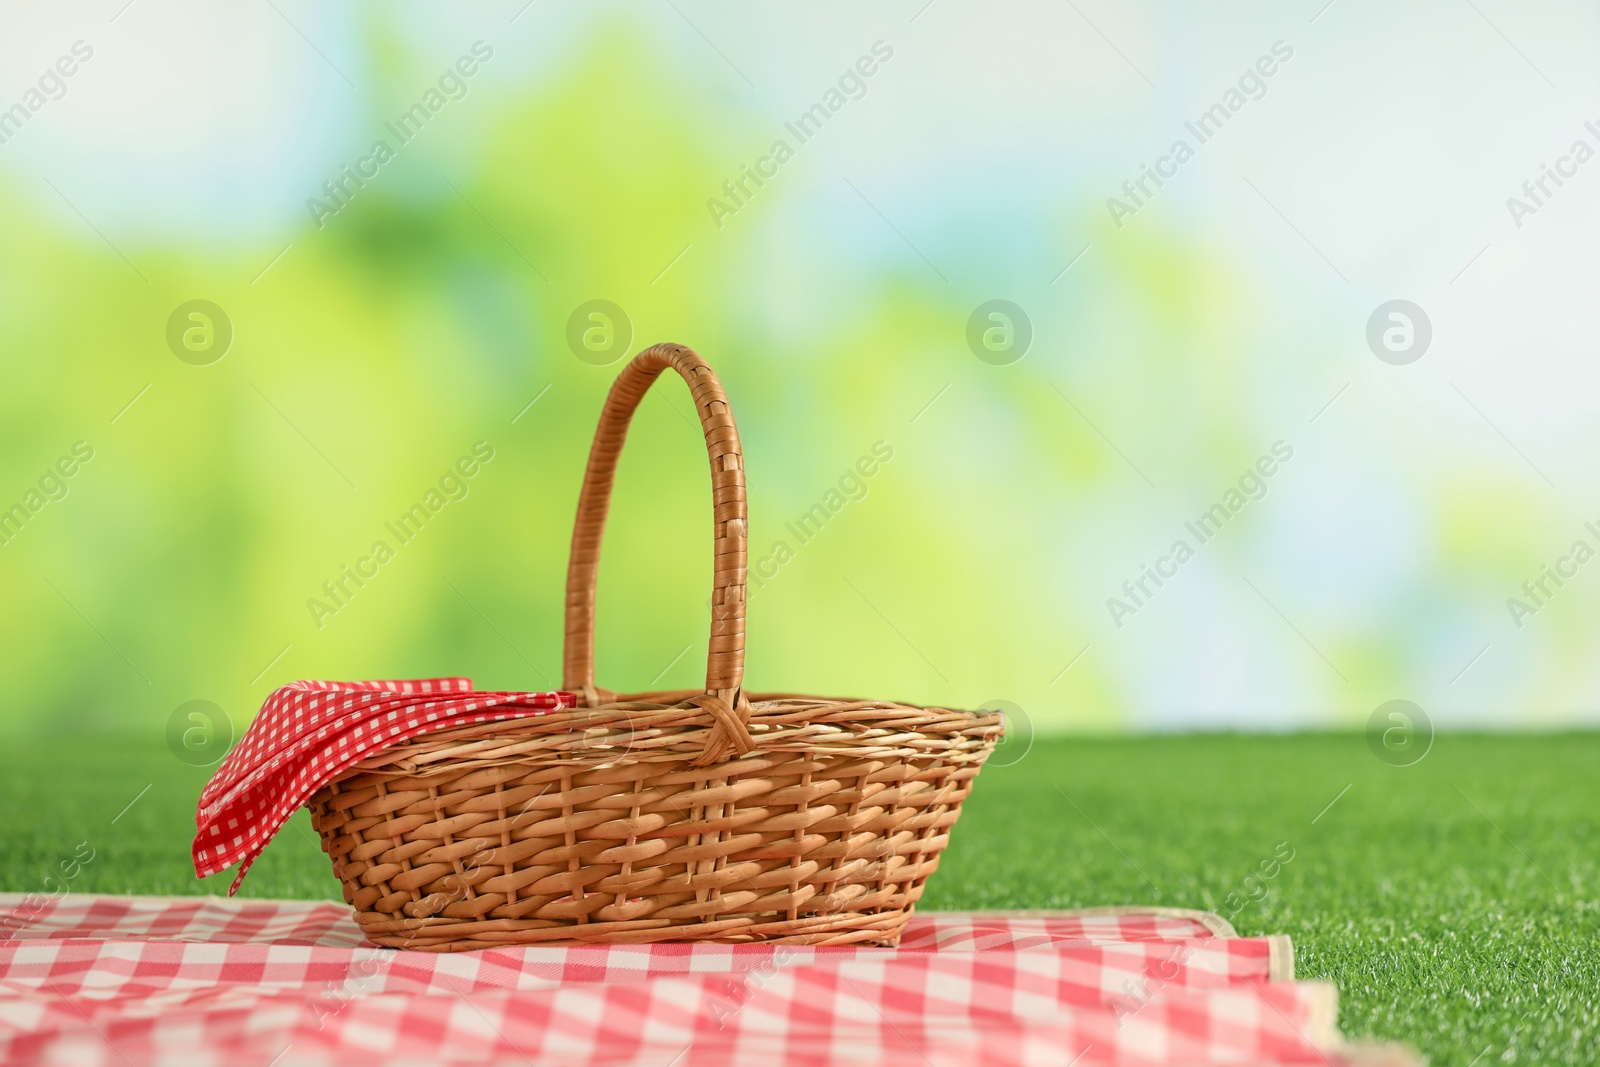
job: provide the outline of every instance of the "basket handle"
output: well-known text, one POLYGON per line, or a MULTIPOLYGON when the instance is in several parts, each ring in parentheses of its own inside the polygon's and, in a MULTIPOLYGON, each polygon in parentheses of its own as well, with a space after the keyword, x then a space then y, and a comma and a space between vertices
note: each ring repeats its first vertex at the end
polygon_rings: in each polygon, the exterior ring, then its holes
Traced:
POLYGON ((590 707, 599 701, 594 684, 594 625, 597 564, 618 458, 634 413, 643 396, 663 370, 671 366, 687 381, 702 425, 711 467, 714 519, 714 563, 712 613, 705 694, 690 701, 702 707, 718 724, 699 763, 714 761, 730 746, 743 753, 755 748, 745 727, 750 708, 742 693, 747 563, 747 501, 740 443, 727 397, 711 367, 694 351, 679 344, 659 344, 643 350, 621 371, 606 399, 589 456, 575 522, 567 580, 564 655, 564 688, 581 693, 590 707))

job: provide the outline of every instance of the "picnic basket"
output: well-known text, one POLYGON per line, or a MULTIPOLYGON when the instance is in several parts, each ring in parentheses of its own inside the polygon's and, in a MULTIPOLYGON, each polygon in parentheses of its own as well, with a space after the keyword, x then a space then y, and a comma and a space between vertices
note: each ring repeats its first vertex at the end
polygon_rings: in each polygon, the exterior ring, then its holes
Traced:
POLYGON ((608 394, 590 453, 579 501, 567 579, 563 687, 579 695, 577 709, 448 729, 400 742, 358 763, 310 798, 311 818, 367 938, 380 945, 440 951, 552 942, 757 941, 823 944, 895 944, 938 861, 976 776, 1003 731, 999 714, 742 690, 747 543, 745 474, 737 431, 724 390, 706 361, 684 345, 660 344, 642 351, 624 368, 608 394), (713 603, 706 684, 704 690, 621 694, 594 686, 595 570, 617 462, 633 412, 653 381, 669 367, 687 380, 710 456, 714 521, 713 603))

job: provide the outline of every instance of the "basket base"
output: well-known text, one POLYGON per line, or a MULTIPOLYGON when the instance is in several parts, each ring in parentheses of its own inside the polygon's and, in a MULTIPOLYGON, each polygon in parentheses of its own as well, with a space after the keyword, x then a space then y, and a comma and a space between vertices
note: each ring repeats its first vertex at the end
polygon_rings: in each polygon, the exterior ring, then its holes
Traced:
POLYGON ((729 944, 766 943, 773 944, 897 946, 911 914, 911 909, 888 913, 845 913, 765 923, 736 919, 683 925, 651 920, 573 924, 510 920, 430 920, 438 925, 417 926, 414 920, 400 921, 378 913, 357 913, 357 920, 366 938, 379 946, 399 949, 444 952, 549 944, 642 944, 686 941, 729 944))

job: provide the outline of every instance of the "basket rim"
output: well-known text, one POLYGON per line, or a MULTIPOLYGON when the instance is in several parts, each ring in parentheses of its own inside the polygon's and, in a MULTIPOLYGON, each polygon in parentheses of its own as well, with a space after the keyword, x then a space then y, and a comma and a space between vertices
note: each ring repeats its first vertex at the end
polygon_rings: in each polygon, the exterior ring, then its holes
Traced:
MULTIPOLYGON (((684 699, 670 702, 630 699, 449 727, 391 744, 344 769, 334 782, 362 774, 426 776, 460 770, 463 765, 566 764, 576 772, 632 761, 693 762, 714 727, 696 704, 684 699)), ((750 760, 807 750, 819 757, 893 760, 955 758, 960 761, 986 758, 1006 731, 1003 713, 906 704, 884 700, 849 700, 797 694, 754 694, 749 728, 756 749, 737 757, 732 753, 711 766, 722 766, 736 758, 750 760)), ((604 695, 629 697, 699 695, 696 690, 604 695)))

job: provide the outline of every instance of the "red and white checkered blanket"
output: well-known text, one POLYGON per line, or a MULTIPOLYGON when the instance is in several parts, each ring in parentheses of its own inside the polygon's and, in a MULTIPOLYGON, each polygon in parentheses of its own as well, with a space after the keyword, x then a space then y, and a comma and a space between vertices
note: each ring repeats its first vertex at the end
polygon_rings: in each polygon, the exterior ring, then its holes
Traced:
POLYGON ((1358 1056, 1337 1037, 1333 988, 1294 981, 1287 937, 1238 938, 1223 920, 1203 913, 1129 908, 1070 913, 919 913, 897 949, 763 945, 542 946, 439 954, 375 949, 365 942, 347 907, 330 903, 178 898, 0 897, 0 1056, 5 1064, 206 1065, 546 1063, 651 1067, 883 1064, 928 1067, 962 1064, 1328 1064, 1344 1067, 1358 1056))

